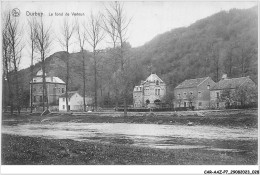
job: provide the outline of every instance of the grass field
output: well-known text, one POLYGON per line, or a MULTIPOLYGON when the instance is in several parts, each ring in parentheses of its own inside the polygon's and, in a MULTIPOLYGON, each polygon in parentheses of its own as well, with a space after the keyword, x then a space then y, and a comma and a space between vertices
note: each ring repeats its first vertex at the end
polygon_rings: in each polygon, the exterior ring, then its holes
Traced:
MULTIPOLYGON (((65 165, 145 165, 243 165, 253 165, 257 164, 257 141, 252 142, 252 148, 254 148, 251 153, 221 152, 208 150, 208 151, 196 149, 182 149, 174 150, 160 149, 144 148, 126 145, 114 144, 107 144, 88 142, 79 142, 66 139, 67 140, 46 139, 30 137, 9 135, 3 134, 2 137, 2 164, 7 165, 65 165)), ((228 144, 238 144, 232 141, 228 144)))

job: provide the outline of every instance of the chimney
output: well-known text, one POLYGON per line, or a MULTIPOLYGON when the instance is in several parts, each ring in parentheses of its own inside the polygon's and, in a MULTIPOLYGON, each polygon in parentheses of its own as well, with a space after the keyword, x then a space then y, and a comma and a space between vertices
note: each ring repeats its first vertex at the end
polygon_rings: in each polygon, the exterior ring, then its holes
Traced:
POLYGON ((227 74, 223 74, 222 76, 222 80, 226 80, 227 78, 227 74))

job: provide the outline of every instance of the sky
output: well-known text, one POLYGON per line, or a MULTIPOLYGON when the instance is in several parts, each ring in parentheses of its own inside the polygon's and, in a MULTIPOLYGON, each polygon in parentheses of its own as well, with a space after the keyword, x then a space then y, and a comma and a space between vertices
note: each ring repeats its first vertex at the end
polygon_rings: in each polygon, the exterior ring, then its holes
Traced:
MULTIPOLYGON (((125 13, 130 20, 131 17, 131 22, 129 25, 127 35, 128 41, 132 47, 136 47, 141 46, 152 39, 157 35, 179 27, 187 27, 198 20, 209 16, 223 10, 229 10, 233 8, 242 9, 246 9, 257 5, 257 1, 181 1, 158 1, 154 2, 150 1, 126 1, 124 4, 125 13)), ((74 23, 75 19, 71 14, 72 12, 85 14, 76 18, 80 21, 78 22, 88 21, 91 11, 93 14, 100 13, 105 13, 105 7, 107 7, 109 2, 93 1, 88 2, 84 1, 71 2, 65 1, 49 1, 45 2, 37 1, 18 1, 20 2, 12 1, 7 2, 2 2, 2 10, 18 8, 20 11, 19 22, 23 30, 23 43, 28 43, 28 34, 27 21, 31 16, 32 13, 43 13, 43 19, 47 25, 51 25, 52 33, 52 43, 49 55, 62 50, 62 48, 59 42, 59 38, 61 38, 61 26, 66 12, 69 13, 69 21, 74 23), (63 16, 55 16, 55 13, 63 13, 63 16)), ((30 66, 30 50, 28 45, 23 50, 22 56, 23 58, 20 65, 20 69, 25 68, 30 66)), ((72 43, 70 46, 69 52, 79 52, 79 46, 76 41, 76 35, 74 35, 72 39, 72 43)), ((100 45, 100 49, 112 46, 108 38, 105 38, 100 45)), ((85 50, 91 50, 90 46, 86 43, 85 50)))

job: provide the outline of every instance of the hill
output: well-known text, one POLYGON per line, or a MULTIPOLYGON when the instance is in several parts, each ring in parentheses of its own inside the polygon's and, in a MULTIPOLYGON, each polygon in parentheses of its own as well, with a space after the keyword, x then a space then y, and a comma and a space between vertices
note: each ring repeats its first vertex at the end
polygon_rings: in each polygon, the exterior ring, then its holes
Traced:
POLYGON ((216 14, 196 22, 188 27, 175 29, 157 36, 143 46, 134 49, 135 56, 142 64, 146 69, 152 65, 152 71, 155 72, 165 80, 167 84, 174 88, 179 83, 186 79, 207 76, 212 77, 214 81, 218 81, 223 73, 227 73, 229 77, 249 76, 257 83, 257 51, 258 27, 257 19, 258 15, 257 10, 257 6, 249 9, 243 10, 233 9, 229 11, 222 11, 216 14), (220 68, 216 73, 216 67, 220 68))

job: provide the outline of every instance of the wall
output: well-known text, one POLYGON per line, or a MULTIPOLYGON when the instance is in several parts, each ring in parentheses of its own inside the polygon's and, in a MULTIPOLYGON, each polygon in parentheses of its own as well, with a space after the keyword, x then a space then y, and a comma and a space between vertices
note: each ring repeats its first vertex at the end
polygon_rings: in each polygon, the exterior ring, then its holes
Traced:
POLYGON ((174 94, 176 101, 175 99, 174 106, 177 107, 185 107, 185 103, 186 103, 186 107, 190 106, 189 105, 189 101, 190 102, 187 97, 189 93, 190 95, 191 91, 194 97, 195 97, 193 101, 192 106, 195 106, 196 105, 197 95, 198 92, 196 87, 191 87, 193 88, 188 88, 176 89, 174 90, 174 94), (176 100, 179 99, 180 99, 180 104, 179 101, 176 100), (184 93, 186 93, 186 97, 185 95, 184 93), (180 93, 180 97, 179 95, 180 93))
MULTIPOLYGON (((66 85, 64 84, 50 83, 46 83, 47 91, 48 95, 48 99, 49 105, 57 105, 58 103, 58 99, 61 94, 62 94, 62 90, 60 89, 64 88, 64 93, 66 89, 66 85), (56 85, 56 89, 55 87, 56 85)), ((43 84, 39 83, 35 83, 37 84, 33 84, 33 91, 32 96, 33 94, 33 105, 39 105, 41 103, 39 98, 43 96, 42 92, 43 84), (34 96, 36 96, 36 103, 34 100, 34 96)))
POLYGON ((166 85, 163 83, 159 83, 159 85, 155 85, 157 84, 154 82, 146 82, 144 85, 144 102, 146 105, 146 100, 149 100, 150 102, 151 103, 147 106, 150 107, 155 106, 154 101, 156 100, 160 100, 161 102, 163 98, 166 94, 166 85), (156 94, 156 90, 154 89, 158 89, 160 90, 160 94, 156 94))
POLYGON ((198 96, 196 106, 195 108, 198 109, 206 109, 210 108, 210 88, 212 88, 216 83, 210 78, 208 78, 200 84, 198 86, 198 96), (201 92, 200 94, 199 96, 199 92, 201 92), (208 86, 209 84, 209 88, 208 86))

